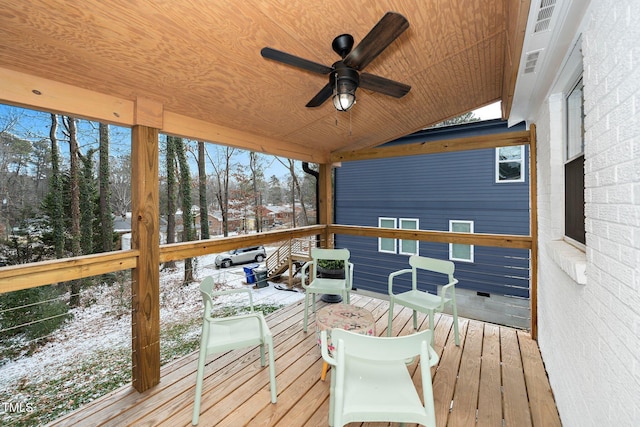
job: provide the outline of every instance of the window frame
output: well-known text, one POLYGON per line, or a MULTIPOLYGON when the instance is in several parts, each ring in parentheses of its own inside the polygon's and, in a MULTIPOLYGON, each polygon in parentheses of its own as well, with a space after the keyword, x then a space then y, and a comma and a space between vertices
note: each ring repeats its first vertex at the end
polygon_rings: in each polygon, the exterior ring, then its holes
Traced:
POLYGON ((513 183, 524 182, 526 173, 525 168, 525 148, 524 144, 519 146, 511 146, 495 147, 495 182, 499 184, 508 183, 513 183), (517 179, 500 179, 500 165, 503 163, 520 163, 520 177, 517 179), (512 159, 504 160, 500 160, 500 150, 505 148, 520 148, 520 158, 517 160, 512 159))
MULTIPOLYGON (((378 237, 378 252, 385 253, 391 253, 395 254, 397 251, 397 239, 378 237), (383 249, 382 244, 388 241, 393 241, 393 251, 389 250, 383 249)), ((382 221, 393 221, 393 229, 397 229, 397 218, 385 217, 378 217, 378 228, 392 228, 390 227, 384 227, 381 225, 382 221)))
POLYGON ((564 186, 563 197, 564 209, 563 236, 566 241, 583 248, 586 244, 586 229, 585 200, 584 147, 585 143, 584 132, 584 90, 583 75, 581 71, 563 95, 563 106, 564 110, 563 121, 563 166, 564 186), (580 109, 579 118, 580 122, 578 127, 572 126, 571 119, 578 120, 574 109, 570 108, 570 102, 576 98, 571 97, 580 89, 580 109), (576 145, 572 143, 572 131, 580 128, 580 149, 576 152, 576 145), (582 205, 582 210, 577 206, 582 205))
MULTIPOLYGON (((466 245, 454 243, 449 243, 449 250, 448 252, 449 260, 461 262, 472 263, 475 261, 474 249, 474 245, 466 245), (469 259, 461 258, 454 257, 454 245, 467 246, 469 247, 469 259)), ((469 230, 471 230, 466 233, 474 234, 474 221, 470 220, 464 220, 451 219, 449 222, 449 232, 461 232, 459 231, 453 231, 453 224, 469 224, 469 230)))
MULTIPOLYGON (((419 240, 411 240, 399 239, 398 253, 402 255, 419 255, 419 240), (404 242, 410 243, 408 242, 415 244, 415 251, 404 251, 404 242)), ((399 224, 398 229, 407 230, 419 230, 419 218, 399 218, 399 224), (403 227, 403 222, 411 222, 415 223, 415 228, 407 228, 403 227)))

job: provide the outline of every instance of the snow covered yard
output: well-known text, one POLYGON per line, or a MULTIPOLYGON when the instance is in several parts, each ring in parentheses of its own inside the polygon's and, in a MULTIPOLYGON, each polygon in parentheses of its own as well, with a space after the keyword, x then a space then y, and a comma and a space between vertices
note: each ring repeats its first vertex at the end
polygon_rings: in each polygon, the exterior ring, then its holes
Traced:
MULTIPOLYGON (((0 425, 42 425, 103 395, 131 382, 131 336, 130 283, 102 285, 83 290, 81 307, 72 310, 73 318, 57 331, 49 342, 30 356, 17 359, 0 367, 0 425)), ((199 290, 199 280, 210 275, 224 287, 247 287, 244 265, 218 270, 214 264, 215 254, 197 258, 194 265, 197 282, 182 287, 183 263, 177 262, 177 269, 160 272, 161 365, 198 349, 203 305, 199 290)), ((268 287, 253 290, 254 306, 267 312, 303 299, 305 293, 277 290, 270 281, 268 287)), ((238 305, 232 296, 217 299, 221 308, 227 310, 238 305)))

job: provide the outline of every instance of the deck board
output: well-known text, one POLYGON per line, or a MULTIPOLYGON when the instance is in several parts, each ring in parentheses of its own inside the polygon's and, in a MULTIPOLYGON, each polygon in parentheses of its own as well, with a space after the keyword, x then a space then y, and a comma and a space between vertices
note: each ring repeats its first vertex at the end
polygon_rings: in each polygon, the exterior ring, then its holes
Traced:
MULTIPOLYGON (((435 315, 434 348, 440 358, 439 364, 431 370, 438 427, 474 425, 489 426, 560 426, 558 414, 537 344, 527 332, 468 319, 460 318, 460 347, 454 344, 452 317, 448 315, 435 315)), ((310 314, 308 334, 302 331, 303 303, 298 301, 266 317, 274 337, 278 400, 276 404, 270 404, 268 369, 260 367, 259 348, 237 350, 209 358, 206 367, 200 421, 200 426, 327 426, 329 400, 330 370, 326 381, 320 381, 322 361, 316 341, 314 316, 310 314)), ((141 394, 130 386, 119 389, 55 421, 51 426, 191 426, 198 353, 194 352, 162 367, 160 384, 141 394)), ((371 310, 376 322, 376 334, 386 336, 389 302, 353 293, 351 303, 371 310)), ((392 332, 397 336, 413 333, 412 311, 403 307, 395 306, 392 332)), ((391 425, 387 423, 351 423, 350 427, 378 427, 391 425)), ((418 387, 422 379, 415 363, 409 368, 418 387)), ((428 317, 419 313, 418 322, 420 331, 428 327, 428 317)), ((319 301, 317 309, 327 304, 319 301)))

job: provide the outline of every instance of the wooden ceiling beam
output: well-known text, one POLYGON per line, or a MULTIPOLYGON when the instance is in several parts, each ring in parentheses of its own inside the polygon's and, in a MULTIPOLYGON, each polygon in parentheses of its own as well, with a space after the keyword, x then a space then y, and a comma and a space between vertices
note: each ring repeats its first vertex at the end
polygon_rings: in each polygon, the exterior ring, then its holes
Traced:
POLYGON ((134 101, 108 95, 47 79, 3 68, 0 68, 0 102, 21 107, 71 115, 76 117, 124 126, 130 126, 134 124, 134 101))
POLYGON ((0 103, 33 109, 53 112, 90 120, 127 127, 142 125, 155 128, 163 133, 235 147, 242 149, 314 163, 327 163, 330 154, 319 149, 311 150, 307 147, 215 124, 167 111, 161 103, 145 97, 137 97, 134 101, 101 93, 11 70, 0 68, 0 103))

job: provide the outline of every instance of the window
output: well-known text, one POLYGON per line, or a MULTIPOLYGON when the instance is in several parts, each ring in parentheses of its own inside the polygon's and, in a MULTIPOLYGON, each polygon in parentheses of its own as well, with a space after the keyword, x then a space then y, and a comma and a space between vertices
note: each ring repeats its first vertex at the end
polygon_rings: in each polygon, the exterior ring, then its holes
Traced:
POLYGON ((496 148, 496 175, 495 179, 497 183, 508 182, 524 182, 524 146, 520 146, 516 146, 500 147, 496 148))
MULTIPOLYGON (((473 245, 451 243, 449 246, 449 259, 451 260, 469 262, 474 262, 474 249, 473 245)), ((449 220, 449 232, 466 233, 474 233, 474 222, 465 220, 449 220)))
MULTIPOLYGON (((419 245, 417 240, 399 240, 399 249, 397 239, 389 238, 378 238, 378 251, 388 253, 397 253, 407 255, 417 255, 419 250, 419 245)), ((406 230, 419 230, 419 219, 404 218, 396 219, 397 218, 379 217, 378 222, 378 226, 382 228, 398 228, 406 230)))
POLYGON ((582 78, 581 77, 565 98, 566 115, 565 120, 565 161, 564 170, 565 192, 565 236, 584 245, 586 241, 585 235, 584 186, 584 103, 582 78))
MULTIPOLYGON (((378 251, 381 252, 392 253, 396 253, 396 239, 388 238, 378 238, 378 251)), ((378 222, 378 226, 382 228, 396 228, 397 223, 395 218, 390 218, 380 217, 378 222)))
MULTIPOLYGON (((418 247, 419 249, 418 241, 414 240, 402 240, 401 238, 399 253, 407 255, 418 255, 418 247)), ((419 224, 418 219, 406 219, 400 218, 400 229, 411 230, 419 230, 419 224)))

